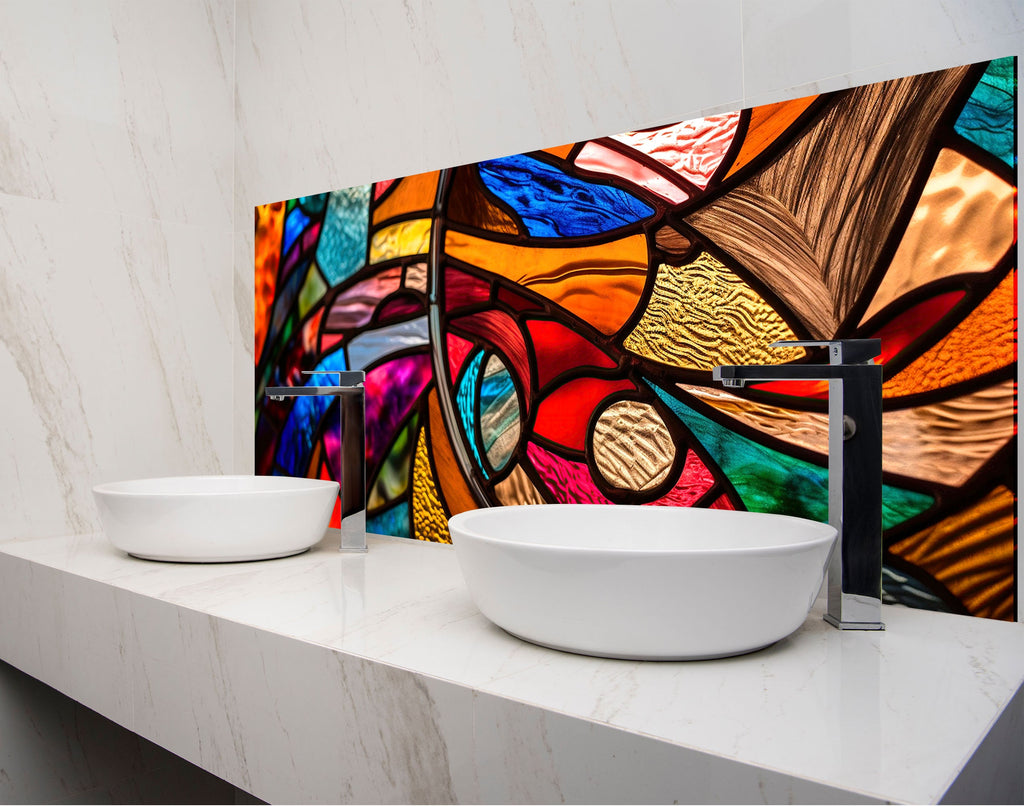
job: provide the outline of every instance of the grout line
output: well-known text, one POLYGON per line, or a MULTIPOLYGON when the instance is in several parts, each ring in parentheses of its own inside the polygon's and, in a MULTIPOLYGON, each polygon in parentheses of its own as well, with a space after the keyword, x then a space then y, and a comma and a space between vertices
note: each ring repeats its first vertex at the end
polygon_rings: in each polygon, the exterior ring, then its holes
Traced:
POLYGON ((238 0, 234 0, 232 6, 232 53, 231 66, 232 72, 230 86, 231 91, 230 100, 232 112, 231 149, 232 164, 231 169, 231 239, 229 277, 230 298, 232 302, 233 321, 230 328, 231 338, 231 387, 232 391, 231 418, 232 425, 230 454, 231 460, 230 472, 235 473, 239 472, 240 462, 237 453, 237 440, 235 432, 235 413, 237 409, 238 394, 235 362, 238 354, 238 329, 239 314, 235 293, 236 249, 237 215, 236 181, 238 114, 237 103, 238 84, 237 61, 237 38, 238 34, 237 17, 238 0))

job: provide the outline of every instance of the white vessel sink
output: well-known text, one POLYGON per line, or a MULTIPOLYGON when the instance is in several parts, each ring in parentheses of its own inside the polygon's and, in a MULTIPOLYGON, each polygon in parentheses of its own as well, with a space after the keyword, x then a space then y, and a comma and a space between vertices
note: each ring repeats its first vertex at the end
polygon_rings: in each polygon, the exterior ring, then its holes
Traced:
POLYGON ((93 489, 105 535, 117 548, 143 559, 185 562, 223 562, 277 558, 303 552, 323 538, 338 496, 339 484, 334 481, 274 476, 194 476, 134 480, 100 484, 93 489))
POLYGON ((540 505, 485 508, 458 514, 448 521, 455 550, 470 593, 483 614, 510 634, 541 645, 586 655, 647 660, 684 660, 723 657, 757 650, 780 640, 800 627, 819 591, 837 531, 829 525, 789 516, 688 508, 613 505, 540 505))

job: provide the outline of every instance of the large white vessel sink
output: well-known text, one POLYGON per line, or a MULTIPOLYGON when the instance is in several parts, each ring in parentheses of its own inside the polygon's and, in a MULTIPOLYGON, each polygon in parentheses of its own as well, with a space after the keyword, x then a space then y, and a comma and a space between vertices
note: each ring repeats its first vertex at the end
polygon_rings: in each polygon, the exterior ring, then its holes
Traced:
POLYGON ((538 505, 487 508, 460 513, 449 520, 453 544, 469 590, 482 614, 509 633, 540 645, 587 655, 646 660, 684 660, 723 657, 758 650, 787 636, 803 624, 820 588, 837 531, 829 525, 790 516, 689 508, 613 505, 538 505))
POLYGON ((339 485, 335 481, 273 476, 192 476, 133 480, 100 484, 93 489, 105 535, 117 548, 142 559, 185 562, 224 562, 278 558, 304 551, 323 538, 338 496, 339 485))

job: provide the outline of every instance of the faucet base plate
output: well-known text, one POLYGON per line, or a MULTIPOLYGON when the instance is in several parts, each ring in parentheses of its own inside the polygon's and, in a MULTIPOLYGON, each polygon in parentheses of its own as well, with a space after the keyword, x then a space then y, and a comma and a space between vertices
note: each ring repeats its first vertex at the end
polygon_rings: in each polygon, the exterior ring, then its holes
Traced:
POLYGON ((886 629, 884 622, 856 622, 844 621, 837 619, 829 614, 825 614, 823 617, 825 621, 837 629, 846 630, 883 631, 886 629))

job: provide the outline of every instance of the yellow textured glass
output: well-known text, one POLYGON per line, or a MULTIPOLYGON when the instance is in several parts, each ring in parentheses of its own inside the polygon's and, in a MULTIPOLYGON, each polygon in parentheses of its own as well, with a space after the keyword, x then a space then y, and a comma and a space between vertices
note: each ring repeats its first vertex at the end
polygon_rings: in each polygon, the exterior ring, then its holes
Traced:
POLYGON ((371 265, 389 259, 413 255, 425 255, 429 250, 431 227, 431 219, 417 219, 394 224, 381 228, 372 234, 369 255, 371 265))
POLYGON ((671 470, 675 454, 675 445, 663 420, 654 407, 649 404, 636 401, 623 400, 612 403, 601 412, 596 423, 591 446, 596 466, 606 482, 616 488, 639 491, 652 489, 665 480, 671 470))
POLYGON ((412 508, 413 536, 417 539, 433 542, 450 542, 447 520, 433 476, 431 469, 426 439, 425 430, 420 429, 413 466, 413 487, 412 508))
POLYGON ((716 258, 705 252, 689 264, 679 267, 661 264, 658 268, 655 286, 642 319, 624 341, 624 346, 633 353, 664 364, 686 369, 708 370, 719 364, 776 364, 798 359, 806 353, 802 348, 773 349, 768 346, 773 342, 797 337, 778 313, 751 287, 716 258))

